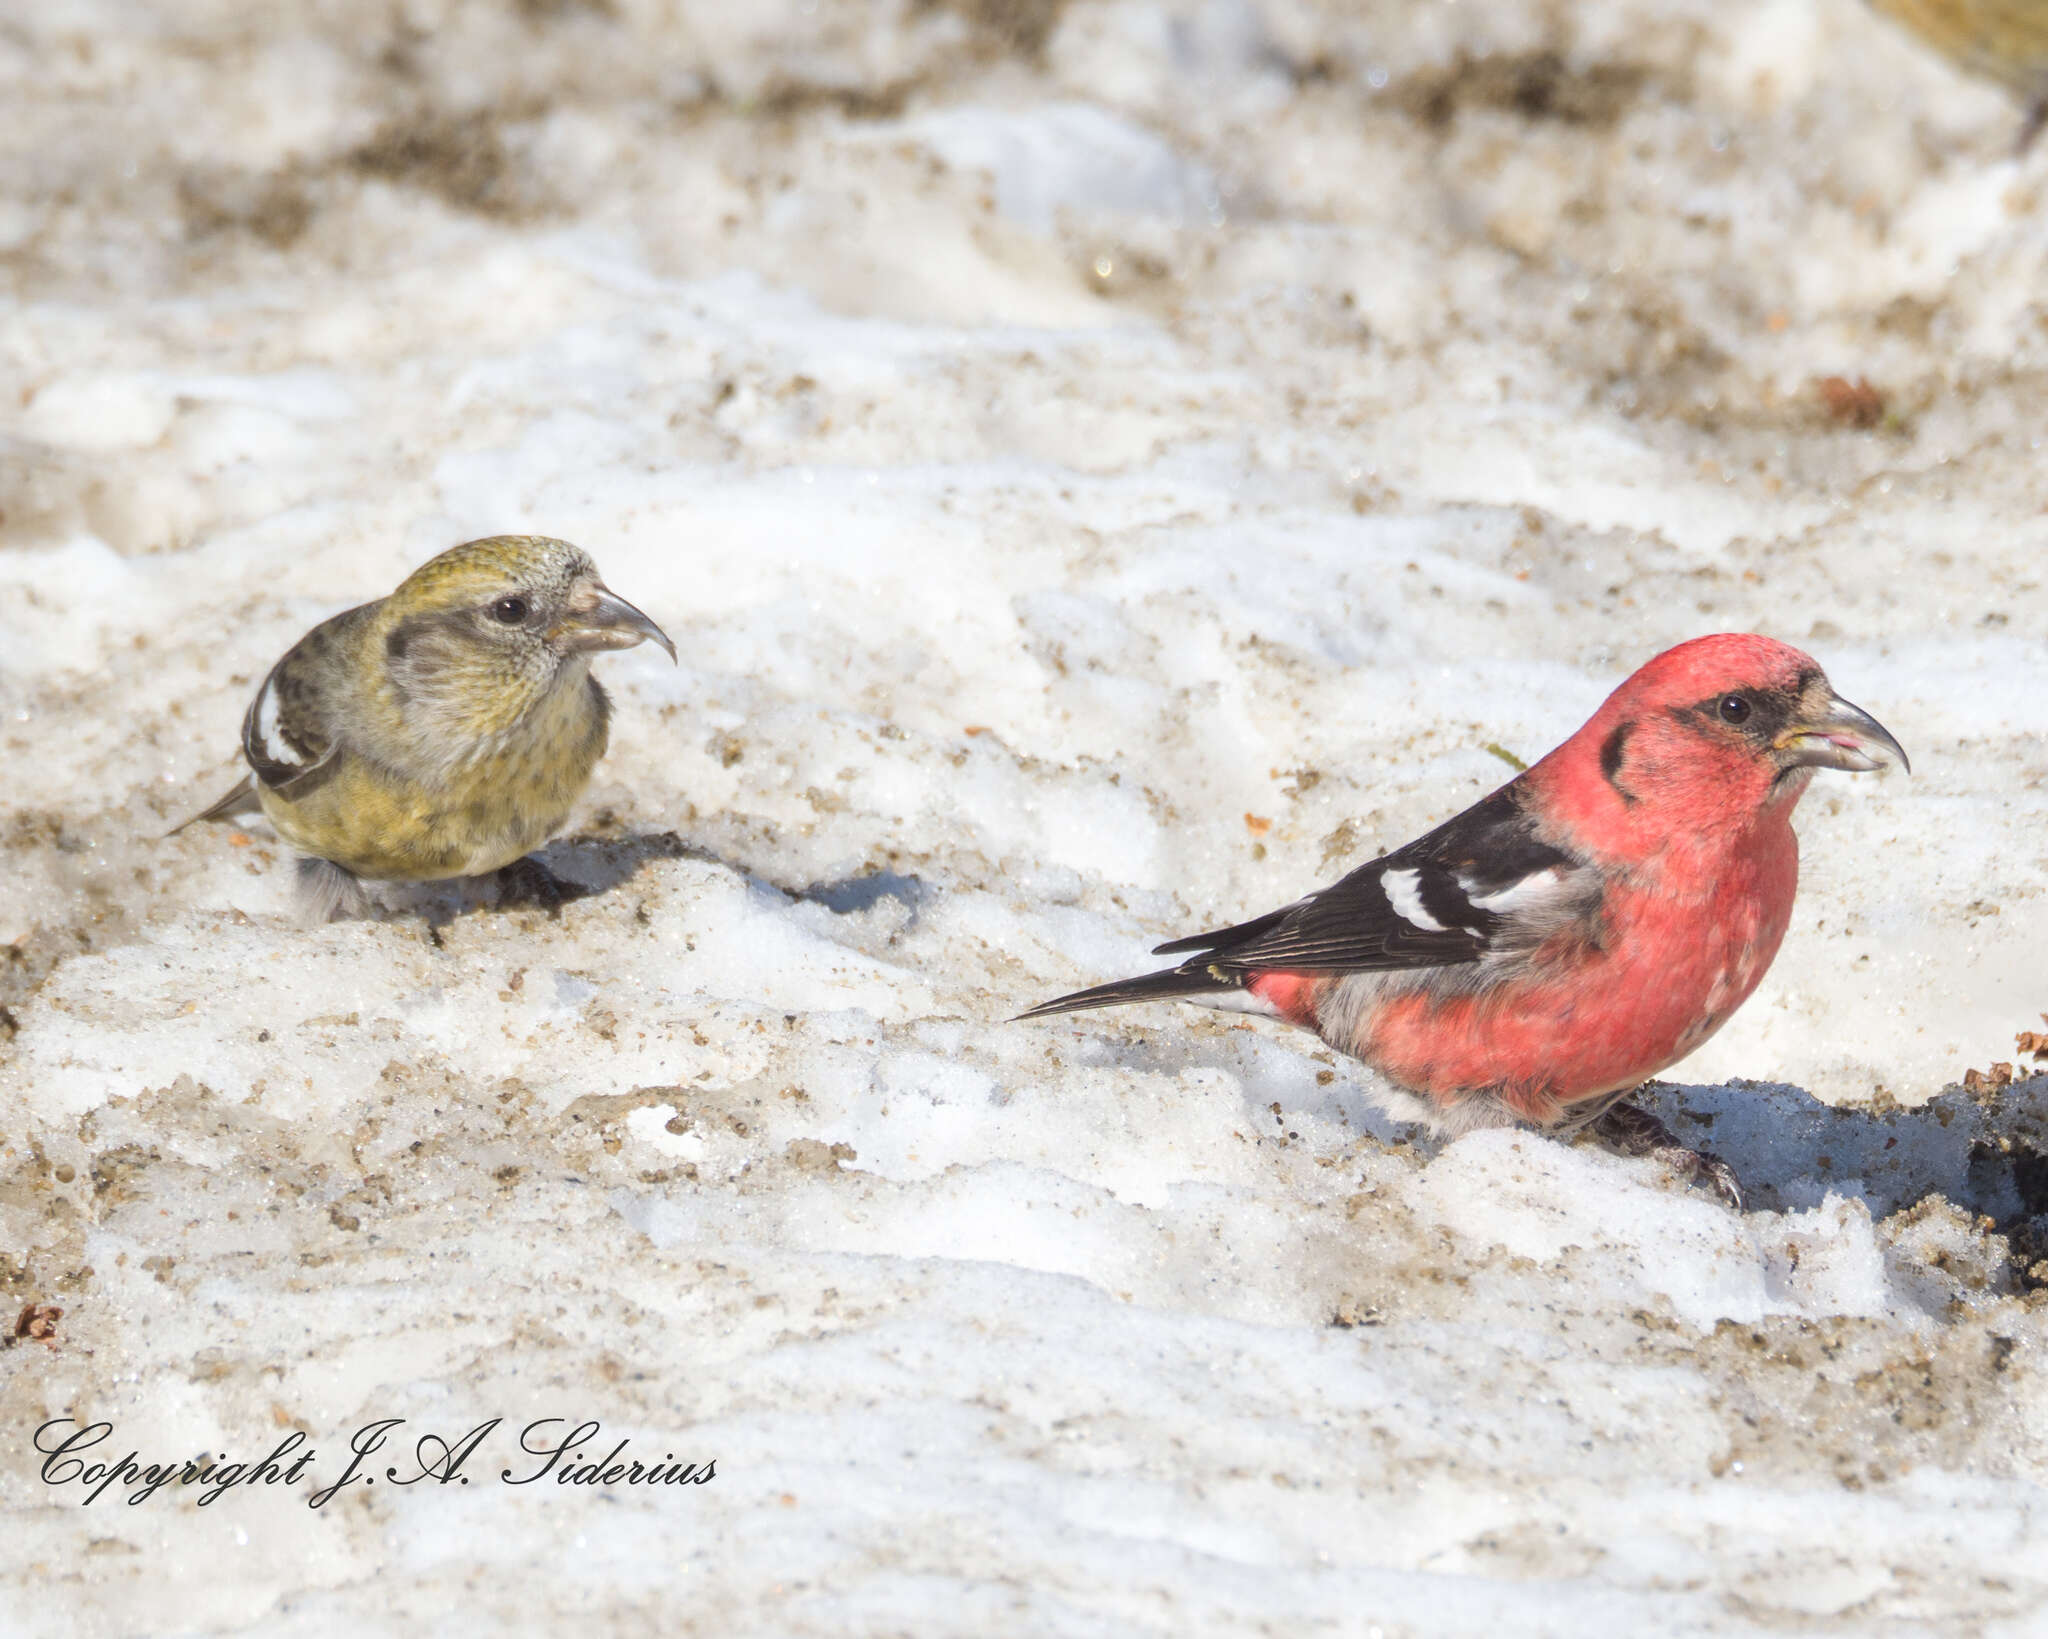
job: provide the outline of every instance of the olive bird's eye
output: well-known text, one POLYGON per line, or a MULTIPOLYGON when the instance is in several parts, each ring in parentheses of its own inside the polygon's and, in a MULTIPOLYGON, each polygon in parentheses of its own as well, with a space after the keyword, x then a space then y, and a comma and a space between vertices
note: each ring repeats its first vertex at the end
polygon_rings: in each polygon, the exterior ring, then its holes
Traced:
POLYGON ((521 624, 527 618, 529 607, 527 600, 518 596, 509 596, 498 599, 491 607, 491 614, 498 621, 509 626, 521 624))
POLYGON ((1751 714, 1752 708, 1750 702, 1740 695, 1731 694, 1720 701, 1718 709, 1721 718, 1731 724, 1739 724, 1747 720, 1751 714))

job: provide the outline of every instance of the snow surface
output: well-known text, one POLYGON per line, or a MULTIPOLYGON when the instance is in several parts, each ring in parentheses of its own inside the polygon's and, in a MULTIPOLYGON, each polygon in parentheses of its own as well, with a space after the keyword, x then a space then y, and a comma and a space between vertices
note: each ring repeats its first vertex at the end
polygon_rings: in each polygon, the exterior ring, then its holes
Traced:
POLYGON ((529 0, 523 4, 67 0, 0 25, 0 755, 0 1276, 10 1305, 61 1307, 54 1336, 0 1352, 0 1558, 8 1633, 41 1634, 524 1631, 1039 1634, 2048 1633, 2048 1081, 1976 1099, 1953 1087, 2048 1007, 2048 477, 2048 144, 2014 159, 2017 111, 1847 0, 1199 0, 529 0), (1151 943, 1277 905, 1465 805, 1569 731, 1634 664, 1691 634, 1750 627, 1806 645, 1913 753, 1912 778, 1822 776, 1802 810, 1807 880, 1786 949, 1760 993, 1655 1102, 1750 1188, 1740 1219, 1650 1163, 1497 1131, 1438 1146, 1373 1113, 1367 1072, 1282 1026, 1158 1007, 1017 1026, 1020 1007, 1143 964, 1151 943), (296 635, 459 539, 517 529, 572 537, 680 646, 605 658, 614 746, 552 867, 596 891, 549 916, 448 892, 312 931, 292 917, 288 859, 260 825, 159 834, 225 788, 247 698, 296 635), (303 1429, 332 1480, 348 1433, 378 1417, 449 1436, 487 1419, 596 1418, 644 1455, 717 1460, 701 1488, 501 1486, 506 1434, 470 1486, 80 1502, 40 1479, 30 1433, 51 1418, 108 1419, 145 1458, 261 1451, 303 1429), (1827 377, 1883 395, 1870 427, 1829 412, 1827 377))

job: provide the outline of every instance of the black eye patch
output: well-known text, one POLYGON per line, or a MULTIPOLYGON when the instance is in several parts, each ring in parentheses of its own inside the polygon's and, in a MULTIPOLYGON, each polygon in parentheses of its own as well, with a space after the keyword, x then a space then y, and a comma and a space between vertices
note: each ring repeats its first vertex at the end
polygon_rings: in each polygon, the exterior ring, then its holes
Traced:
POLYGON ((1796 710, 1797 702, 1791 694, 1776 689, 1740 689, 1721 692, 1692 706, 1675 709, 1680 719, 1722 730, 1733 727, 1746 739, 1760 743, 1768 742, 1781 731, 1796 710))

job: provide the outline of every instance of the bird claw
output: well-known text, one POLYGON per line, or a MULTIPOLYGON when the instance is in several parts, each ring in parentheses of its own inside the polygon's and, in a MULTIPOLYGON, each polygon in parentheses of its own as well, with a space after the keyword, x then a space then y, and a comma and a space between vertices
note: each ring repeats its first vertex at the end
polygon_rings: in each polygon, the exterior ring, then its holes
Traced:
POLYGON ((524 903, 544 909, 551 919, 559 919, 562 904, 584 896, 589 892, 579 884, 558 876, 534 856, 528 855, 500 868, 496 873, 499 906, 503 907, 524 903))
POLYGON ((1732 1169, 1722 1160, 1709 1152, 1673 1145, 1652 1151, 1656 1159, 1671 1167, 1690 1183, 1704 1185, 1712 1189, 1734 1213, 1741 1214, 1744 1209, 1744 1198, 1738 1181, 1732 1169))
POLYGON ((309 926, 324 926, 337 918, 351 919, 365 916, 371 908, 370 898, 360 879, 344 867, 322 858, 303 856, 296 861, 295 895, 300 915, 309 926))
POLYGON ((1712 1189, 1738 1215, 1744 1209, 1743 1195, 1734 1171, 1714 1154, 1682 1145, 1659 1118, 1631 1102, 1617 1101, 1587 1128, 1620 1154, 1630 1157, 1652 1156, 1678 1172, 1690 1183, 1703 1183, 1712 1189))

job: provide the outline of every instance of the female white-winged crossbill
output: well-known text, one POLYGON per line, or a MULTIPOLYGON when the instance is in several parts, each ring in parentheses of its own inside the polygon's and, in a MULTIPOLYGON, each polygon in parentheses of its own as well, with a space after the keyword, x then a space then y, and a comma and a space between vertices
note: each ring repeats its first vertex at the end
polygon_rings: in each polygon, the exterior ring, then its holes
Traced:
POLYGON ((2021 100, 2027 112, 2017 145, 2022 152, 2031 145, 2048 116, 2048 0, 1871 0, 1872 8, 1906 26, 1964 70, 1998 81, 2021 100))
POLYGON ((1382 1073, 1388 1108, 1444 1132, 1515 1122, 1566 1135, 1589 1128, 1628 1154, 1658 1153, 1715 1183, 1737 1206, 1741 1197, 1725 1165, 1687 1149, 1624 1095, 1715 1033, 1763 978, 1789 925, 1799 865, 1791 814, 1817 767, 1865 771, 1906 755, 1880 723, 1836 695, 1812 658, 1770 638, 1725 634, 1696 639, 1659 655, 1626 680, 1575 735, 1507 785, 1431 832, 1297 902, 1240 925, 1158 946, 1158 954, 1195 952, 1176 968, 1080 991, 1033 1008, 1026 1018, 1127 1002, 1177 997, 1263 1012, 1307 1028, 1382 1073))
MULTIPOLYGON (((608 741, 609 699, 588 668, 593 654, 653 640, 675 657, 675 647, 653 620, 606 589, 589 555, 566 541, 534 536, 498 536, 456 546, 423 564, 387 597, 346 611, 313 628, 271 669, 244 718, 241 746, 252 772, 196 819, 216 819, 259 808, 284 840, 301 852, 301 887, 320 918, 362 899, 360 880, 429 881, 494 872, 518 862, 562 827, 608 741)), ((535 869, 539 889, 560 886, 535 869)))

